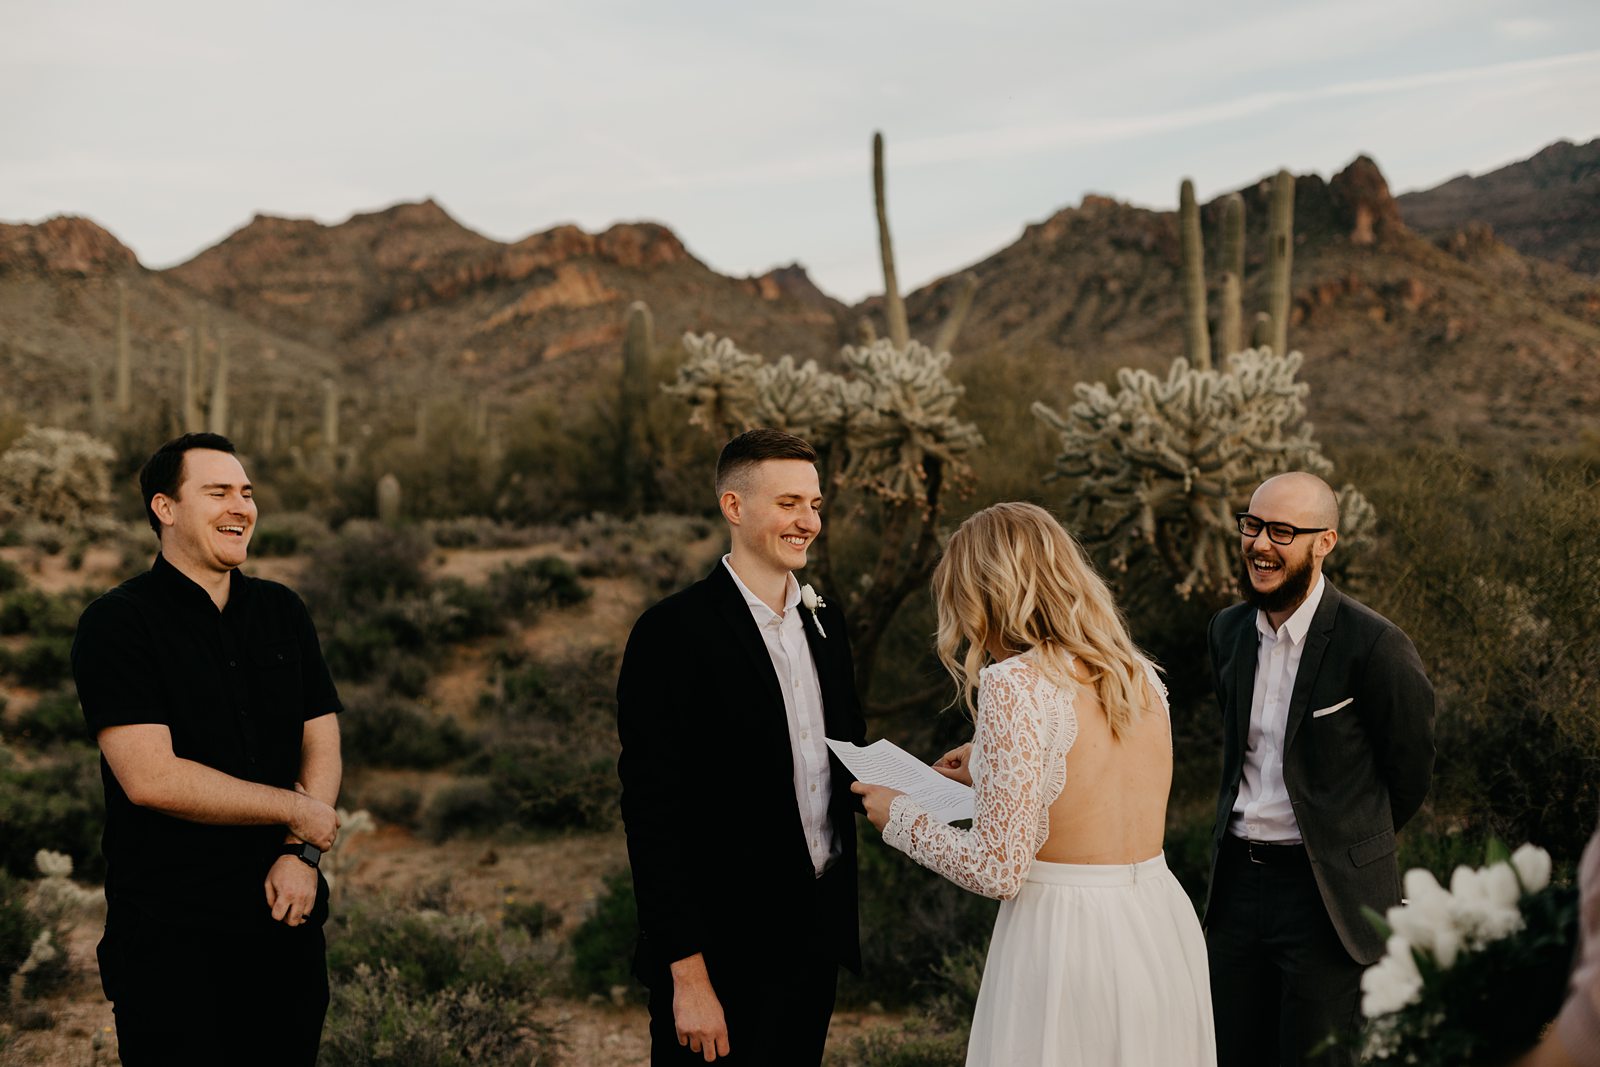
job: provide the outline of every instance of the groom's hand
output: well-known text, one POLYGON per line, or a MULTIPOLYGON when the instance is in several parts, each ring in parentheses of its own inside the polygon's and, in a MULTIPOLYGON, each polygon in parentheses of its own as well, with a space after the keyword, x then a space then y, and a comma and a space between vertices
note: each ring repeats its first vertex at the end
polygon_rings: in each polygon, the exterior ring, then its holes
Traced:
POLYGON ((702 953, 696 954, 670 964, 674 987, 673 1006, 675 1026, 680 1046, 686 1045, 694 1052, 701 1053, 707 1063, 730 1054, 730 1047, 723 1009, 710 981, 702 953))

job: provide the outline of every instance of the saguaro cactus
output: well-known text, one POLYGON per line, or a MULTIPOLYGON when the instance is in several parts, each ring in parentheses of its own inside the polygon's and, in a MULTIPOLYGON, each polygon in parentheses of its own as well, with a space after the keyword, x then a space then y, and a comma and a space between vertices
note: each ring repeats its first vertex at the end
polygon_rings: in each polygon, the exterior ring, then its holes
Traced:
POLYGON ((906 310, 899 290, 887 214, 883 138, 880 131, 873 136, 873 186, 882 266, 885 280, 885 318, 890 339, 897 348, 905 348, 910 339, 906 310))
POLYGON ((213 376, 211 398, 207 413, 207 427, 209 432, 221 435, 227 435, 229 419, 228 347, 226 334, 219 332, 217 358, 213 376))
POLYGON ((1268 255, 1269 263, 1269 313, 1272 319, 1272 350, 1280 355, 1288 352, 1287 343, 1293 245, 1293 218, 1295 178, 1284 168, 1278 172, 1273 181, 1268 255))
POLYGON ((955 300, 948 316, 935 339, 933 350, 937 352, 950 352, 970 310, 979 281, 975 274, 969 271, 963 273, 958 280, 955 300))
POLYGON ((401 517, 402 491, 398 478, 392 473, 387 473, 378 480, 376 487, 376 510, 379 521, 390 524, 398 522, 401 517))
POLYGON ((650 394, 650 377, 654 346, 653 318, 647 305, 642 302, 633 302, 627 312, 620 381, 615 468, 617 498, 623 509, 630 510, 636 506, 642 489, 647 411, 650 394))
POLYGON ((115 396, 114 405, 118 414, 127 414, 131 409, 131 357, 128 322, 128 289, 126 281, 119 279, 117 283, 118 295, 118 312, 116 336, 117 349, 116 356, 115 396))
POLYGON ((1217 355, 1219 359, 1242 349, 1242 283, 1244 268, 1244 200, 1237 192, 1224 199, 1220 286, 1220 305, 1216 341, 1217 355))
POLYGON ((1207 370, 1211 364, 1206 308, 1206 289, 1199 212, 1192 180, 1184 178, 1180 187, 1179 219, 1181 246, 1181 282, 1184 312, 1184 354, 1192 366, 1207 370))
POLYGON ((339 415, 340 396, 338 387, 333 379, 328 378, 323 381, 324 400, 322 442, 330 460, 335 459, 339 443, 340 420, 339 415))

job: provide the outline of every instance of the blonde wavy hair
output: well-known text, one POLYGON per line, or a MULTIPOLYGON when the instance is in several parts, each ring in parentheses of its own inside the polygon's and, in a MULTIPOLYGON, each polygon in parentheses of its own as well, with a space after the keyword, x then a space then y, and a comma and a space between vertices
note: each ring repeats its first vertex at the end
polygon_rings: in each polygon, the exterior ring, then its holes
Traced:
POLYGON ((1045 509, 1025 502, 999 503, 969 517, 952 536, 932 578, 938 615, 936 653, 956 683, 961 701, 975 713, 979 671, 992 660, 991 646, 1012 654, 1035 650, 1034 661, 1050 680, 1067 689, 1078 684, 1070 673, 1070 657, 1079 660, 1104 709, 1114 738, 1121 739, 1146 702, 1144 665, 1110 593, 1080 546, 1045 509))

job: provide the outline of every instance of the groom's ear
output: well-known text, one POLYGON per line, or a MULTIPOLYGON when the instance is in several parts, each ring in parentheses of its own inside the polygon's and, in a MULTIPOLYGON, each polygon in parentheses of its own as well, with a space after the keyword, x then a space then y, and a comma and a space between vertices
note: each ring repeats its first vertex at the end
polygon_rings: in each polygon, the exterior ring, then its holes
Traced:
POLYGON ((741 500, 738 494, 732 490, 726 490, 719 499, 719 506, 723 516, 731 525, 737 526, 741 524, 741 500))

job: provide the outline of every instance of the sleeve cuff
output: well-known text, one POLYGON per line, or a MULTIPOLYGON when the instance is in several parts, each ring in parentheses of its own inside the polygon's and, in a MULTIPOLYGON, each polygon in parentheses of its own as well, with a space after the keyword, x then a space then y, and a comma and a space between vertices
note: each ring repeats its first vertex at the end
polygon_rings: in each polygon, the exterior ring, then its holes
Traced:
POLYGON ((925 814, 925 810, 907 795, 899 795, 891 803, 889 814, 882 835, 884 842, 890 846, 909 855, 911 846, 911 828, 917 818, 925 814))

